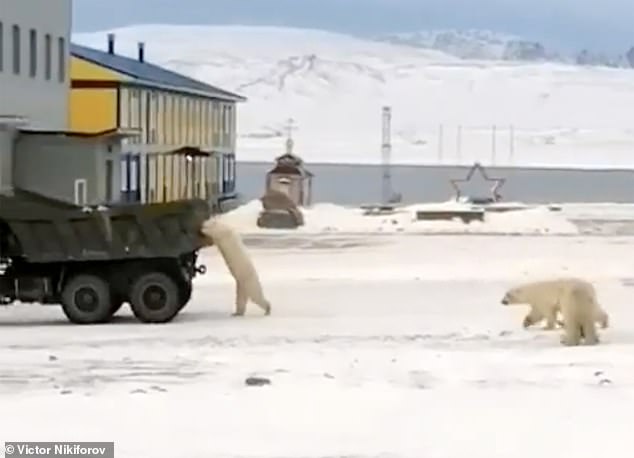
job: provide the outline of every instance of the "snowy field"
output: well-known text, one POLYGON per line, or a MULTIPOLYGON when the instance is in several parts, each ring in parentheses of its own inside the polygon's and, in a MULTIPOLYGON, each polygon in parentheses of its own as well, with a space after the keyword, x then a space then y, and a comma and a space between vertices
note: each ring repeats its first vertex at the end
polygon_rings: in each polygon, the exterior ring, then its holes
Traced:
POLYGON ((69 325, 59 309, 28 305, 0 309, 0 440, 115 440, 116 458, 439 458, 630 457, 634 387, 634 310, 631 302, 634 272, 634 237, 436 235, 299 233, 294 235, 253 233, 245 236, 274 309, 268 318, 252 305, 245 318, 231 318, 234 286, 215 248, 203 250, 202 259, 209 273, 197 279, 191 303, 171 325, 138 325, 125 308, 112 324, 86 327, 69 325), (526 307, 504 307, 499 303, 504 291, 514 283, 556 274, 581 275, 595 281, 602 304, 611 316, 612 326, 601 333, 601 346, 566 348, 559 344, 560 331, 525 330, 520 326, 526 307), (243 381, 253 375, 269 378, 270 386, 248 387, 243 381))
POLYGON ((281 236, 299 234, 348 234, 364 235, 397 234, 420 235, 542 235, 546 236, 601 235, 634 235, 634 204, 587 204, 560 204, 531 206, 520 202, 504 202, 498 205, 519 209, 507 212, 487 212, 483 221, 474 221, 466 225, 458 219, 447 221, 423 221, 417 219, 417 211, 477 211, 480 207, 453 201, 419 204, 397 207, 394 214, 366 216, 361 208, 323 203, 317 203, 303 210, 305 225, 293 230, 276 230, 259 228, 256 223, 262 207, 260 200, 253 200, 224 215, 225 219, 246 235, 268 234, 281 236), (560 211, 550 211, 558 207, 560 211))
POLYGON ((634 70, 587 67, 550 63, 463 59, 438 51, 382 42, 323 31, 279 27, 142 25, 73 35, 74 42, 106 50, 106 32, 116 33, 116 53, 135 57, 138 40, 146 43, 146 59, 249 98, 238 109, 238 160, 269 162, 283 151, 287 118, 296 119, 296 151, 309 163, 381 163, 381 107, 388 104, 393 110, 392 122, 393 164, 470 164, 475 161, 499 165, 634 168, 634 131, 630 123, 634 112, 634 70))

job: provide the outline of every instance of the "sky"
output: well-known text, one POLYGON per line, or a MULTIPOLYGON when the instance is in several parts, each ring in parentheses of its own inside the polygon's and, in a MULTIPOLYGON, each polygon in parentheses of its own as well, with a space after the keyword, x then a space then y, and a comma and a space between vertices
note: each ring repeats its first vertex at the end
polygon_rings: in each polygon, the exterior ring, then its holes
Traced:
POLYGON ((141 23, 274 25, 317 28, 366 36, 392 32, 450 28, 465 29, 469 28, 482 29, 518 35, 563 50, 589 49, 593 51, 624 52, 634 44, 634 0, 74 0, 74 31, 79 32, 95 31, 141 23))

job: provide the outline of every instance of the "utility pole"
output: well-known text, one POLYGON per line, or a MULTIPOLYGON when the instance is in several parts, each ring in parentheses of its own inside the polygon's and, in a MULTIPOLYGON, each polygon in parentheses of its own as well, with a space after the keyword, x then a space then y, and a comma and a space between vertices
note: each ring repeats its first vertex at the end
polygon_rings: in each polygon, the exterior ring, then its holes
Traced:
POLYGON ((382 204, 385 205, 389 204, 393 193, 392 189, 391 174, 391 108, 388 106, 384 106, 382 110, 382 180, 382 204))

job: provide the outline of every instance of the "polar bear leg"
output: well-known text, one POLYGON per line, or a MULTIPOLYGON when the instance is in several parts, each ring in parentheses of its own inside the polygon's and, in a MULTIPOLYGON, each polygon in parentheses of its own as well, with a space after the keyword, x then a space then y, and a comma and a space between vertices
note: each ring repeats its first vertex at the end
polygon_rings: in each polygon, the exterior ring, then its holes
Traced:
POLYGON ((591 319, 586 319, 582 322, 581 327, 581 332, 583 336, 585 346, 586 345, 596 345, 599 343, 599 339, 598 334, 596 330, 594 319, 590 318, 591 319))
POLYGON ((578 303, 574 302, 575 298, 575 294, 571 293, 566 299, 566 303, 562 307, 562 313, 564 334, 561 339, 561 344, 569 346, 574 346, 579 345, 582 337, 582 329, 581 325, 584 318, 579 316, 578 303))
POLYGON ((548 308, 548 309, 545 314, 545 317, 547 321, 546 324, 543 329, 548 330, 552 330, 554 329, 557 322, 557 315, 558 307, 553 306, 553 307, 548 308))
POLYGON ((240 282, 236 282, 236 294, 235 303, 236 309, 232 316, 242 316, 245 314, 248 297, 247 291, 245 287, 240 282))
POLYGON ((542 314, 535 308, 531 306, 531 310, 529 312, 525 317, 523 321, 523 328, 527 328, 534 324, 538 323, 540 321, 544 318, 542 314))
POLYGON ((580 344, 581 338, 581 327, 573 320, 565 320, 564 323, 564 334, 561 339, 561 344, 568 346, 575 346, 580 344))
POLYGON ((250 280, 247 288, 248 296, 255 304, 259 306, 265 311, 265 315, 270 315, 271 311, 271 305, 269 301, 265 298, 259 279, 255 278, 250 280))

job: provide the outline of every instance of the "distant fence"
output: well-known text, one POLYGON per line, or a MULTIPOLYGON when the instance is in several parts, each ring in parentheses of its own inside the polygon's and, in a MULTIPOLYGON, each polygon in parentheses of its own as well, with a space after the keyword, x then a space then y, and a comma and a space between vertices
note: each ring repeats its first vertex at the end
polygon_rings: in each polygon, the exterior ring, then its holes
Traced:
POLYGON ((473 126, 442 124, 435 127, 429 126, 415 133, 393 129, 393 159, 398 162, 401 157, 411 158, 413 163, 420 159, 427 163, 454 165, 479 162, 485 165, 513 166, 526 165, 573 167, 634 168, 634 130, 620 129, 561 127, 545 128, 529 128, 506 125, 473 126))
MULTIPOLYGON (((539 128, 511 125, 461 125, 440 124, 428 125, 393 126, 391 134, 391 163, 429 165, 468 165, 479 162, 487 166, 524 166, 634 169, 634 129, 616 128, 612 129, 565 127, 539 128)), ((352 132, 346 135, 334 135, 328 132, 318 135, 314 132, 304 137, 300 131, 295 137, 295 151, 308 161, 314 159, 329 163, 381 163, 381 131, 370 130, 366 132, 352 132)), ((260 139, 242 136, 238 143, 237 160, 263 160, 272 159, 283 150, 285 138, 260 139)))
POLYGON ((505 126, 469 127, 460 125, 452 126, 442 124, 438 127, 437 156, 439 164, 451 159, 458 163, 463 162, 465 153, 462 149, 467 145, 466 155, 473 156, 474 149, 478 151, 478 162, 486 164, 495 165, 501 160, 508 163, 514 162, 516 145, 515 126, 505 126), (473 144, 477 142, 477 148, 473 144))

